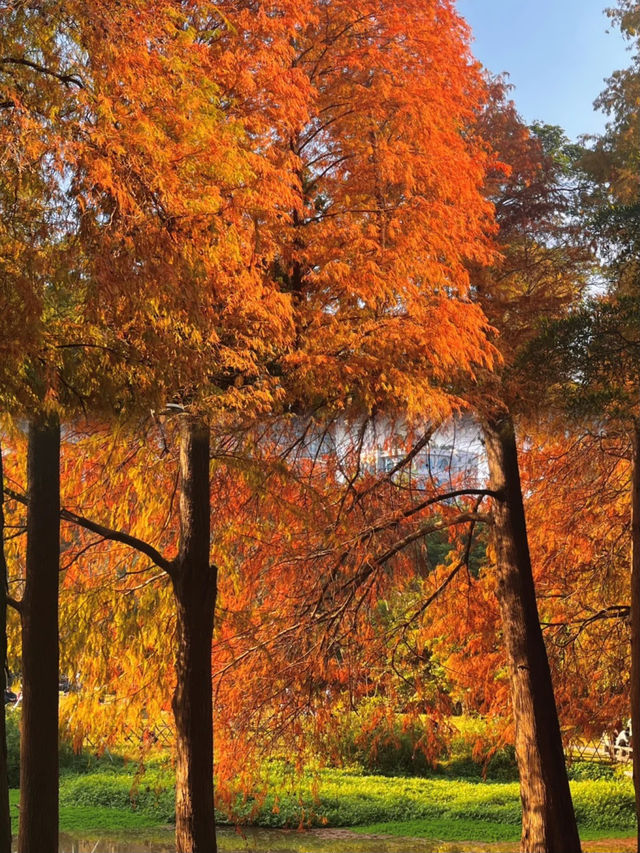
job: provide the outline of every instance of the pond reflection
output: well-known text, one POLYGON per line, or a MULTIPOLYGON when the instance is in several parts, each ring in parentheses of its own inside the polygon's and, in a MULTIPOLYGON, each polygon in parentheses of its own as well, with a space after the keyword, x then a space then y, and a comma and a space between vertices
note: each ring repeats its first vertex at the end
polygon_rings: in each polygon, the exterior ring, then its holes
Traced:
MULTIPOLYGON (((470 848, 467 842, 448 843, 377 836, 361 836, 346 830, 317 830, 306 832, 284 830, 244 829, 242 834, 232 829, 223 828, 218 831, 219 853, 469 853, 470 848)), ((65 835, 60 836, 60 853, 175 853, 172 831, 132 834, 118 838, 89 839, 65 835)), ((518 849, 513 845, 478 845, 473 843, 473 853, 484 851, 506 851, 518 849)))

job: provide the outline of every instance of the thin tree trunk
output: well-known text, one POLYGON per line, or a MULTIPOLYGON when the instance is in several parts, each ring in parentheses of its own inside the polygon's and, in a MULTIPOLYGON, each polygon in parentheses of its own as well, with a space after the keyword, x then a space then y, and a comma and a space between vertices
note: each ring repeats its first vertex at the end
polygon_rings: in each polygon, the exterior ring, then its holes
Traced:
POLYGON ((173 569, 172 578, 177 610, 176 688, 173 699, 177 744, 176 789, 176 844, 178 853, 216 853, 213 778, 213 725, 211 652, 216 594, 216 572, 210 561, 209 431, 200 421, 185 415, 181 423, 180 456, 181 485, 180 490, 180 550, 173 569))
MULTIPOLYGON (((0 446, 0 665, 2 669, 4 686, 6 687, 7 655, 7 633, 6 628, 7 610, 8 576, 4 545, 4 481, 2 451, 0 446)), ((11 853, 11 844, 12 840, 9 801, 6 731, 6 714, 3 694, 3 709, 0 715, 0 853, 11 853)))
POLYGON ((634 421, 632 449, 632 511, 631 600, 630 622, 631 626, 631 682, 630 689, 631 723, 633 742, 632 749, 633 777, 635 793, 636 813, 638 824, 637 848, 640 852, 640 746, 640 674, 640 421, 637 417, 634 421))
POLYGON ((20 769, 20 811, 18 845, 18 853, 58 853, 58 701, 59 667, 58 638, 58 602, 60 535, 60 427, 56 418, 43 418, 29 424, 27 479, 28 487, 26 579, 21 608, 22 626, 22 671, 23 687, 20 769))
POLYGON ((528 543, 513 421, 508 414, 483 423, 492 489, 502 495, 494 501, 493 520, 493 536, 497 565, 499 601, 509 668, 516 735, 516 754, 519 770, 523 815, 521 853, 580 853, 580 844, 567 775, 560 729, 548 660, 539 619, 528 543))

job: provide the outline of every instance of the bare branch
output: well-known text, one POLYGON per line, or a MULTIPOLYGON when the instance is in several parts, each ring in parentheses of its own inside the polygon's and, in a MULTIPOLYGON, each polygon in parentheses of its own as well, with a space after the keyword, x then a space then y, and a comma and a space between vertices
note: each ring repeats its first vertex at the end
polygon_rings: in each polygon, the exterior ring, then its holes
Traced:
POLYGON ((156 582, 165 578, 165 573, 155 575, 143 582, 139 584, 134 587, 126 588, 119 590, 124 594, 128 595, 140 590, 156 582))
POLYGON ((147 542, 122 531, 118 531, 92 521, 69 510, 63 508, 60 513, 61 519, 82 527, 106 539, 124 544, 138 551, 146 556, 156 565, 171 576, 174 568, 173 562, 165 558, 160 552, 147 542))
MULTIPOLYGON (((466 567, 469 571, 469 564, 473 539, 473 534, 478 520, 474 518, 470 523, 464 553, 462 558, 454 567, 439 586, 403 624, 405 630, 430 607, 433 602, 438 599, 458 574, 462 568, 466 567)), ((482 498, 477 503, 475 508, 476 514, 482 499, 482 498)))
MULTIPOLYGON (((122 543, 145 555, 156 565, 171 576, 174 568, 174 563, 166 558, 150 544, 132 535, 122 531, 118 531, 88 519, 69 510, 63 508, 60 512, 61 519, 86 529, 105 539, 122 543)), ((12 499, 24 505, 28 505, 28 498, 24 495, 5 487, 6 494, 12 499)))
POLYGON ((6 600, 7 605, 11 607, 19 613, 22 613, 22 601, 19 601, 7 595, 6 600))
POLYGON ((56 78, 67 86, 74 85, 81 89, 85 88, 83 81, 74 75, 62 73, 22 57, 2 57, 0 60, 0 65, 7 65, 9 64, 27 67, 39 73, 56 78))
POLYGON ((466 512, 449 519, 423 525, 397 542, 381 555, 372 563, 372 567, 378 567, 382 565, 413 542, 434 532, 465 523, 475 523, 479 522, 490 523, 490 516, 480 513, 466 512))
MULTIPOLYGON (((351 545, 362 542, 374 535, 398 526, 403 522, 431 506, 460 497, 476 497, 480 498, 491 497, 498 499, 502 497, 500 493, 489 489, 459 489, 435 495, 410 507, 389 519, 380 522, 361 531, 351 545)), ((483 517, 478 521, 489 521, 489 516, 483 517)))

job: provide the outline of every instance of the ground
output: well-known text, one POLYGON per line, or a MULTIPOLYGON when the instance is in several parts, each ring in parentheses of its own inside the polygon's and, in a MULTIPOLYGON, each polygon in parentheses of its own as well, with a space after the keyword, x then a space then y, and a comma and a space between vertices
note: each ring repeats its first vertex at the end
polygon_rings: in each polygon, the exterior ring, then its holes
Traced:
MULTIPOLYGON (((500 853, 517 850, 520 831, 520 808, 517 782, 485 781, 481 778, 411 777, 387 777, 364 774, 361 770, 324 770, 298 778, 285 774, 281 766, 273 766, 266 775, 264 796, 248 797, 238 794, 235 817, 246 825, 237 832, 230 826, 220 828, 220 851, 257 851, 273 853, 415 853, 489 851, 500 853), (308 831, 295 831, 302 821, 308 831)), ((139 850, 161 853, 172 850, 173 777, 169 762, 148 765, 141 774, 139 765, 101 762, 80 772, 66 770, 61 777, 61 830, 72 840, 97 841, 117 840, 117 850, 129 853, 139 850)), ((571 786, 586 853, 620 853, 634 850, 634 806, 632 782, 623 776, 604 779, 573 780, 571 786)), ((18 791, 11 791, 12 815, 18 819, 18 791)), ((223 813, 217 814, 221 823, 229 818, 223 813)))

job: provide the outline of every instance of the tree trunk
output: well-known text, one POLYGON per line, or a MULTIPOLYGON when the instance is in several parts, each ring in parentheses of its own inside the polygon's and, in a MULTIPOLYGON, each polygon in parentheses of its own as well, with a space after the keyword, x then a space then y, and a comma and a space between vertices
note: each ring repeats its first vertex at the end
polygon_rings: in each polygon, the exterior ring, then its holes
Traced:
POLYGON ((519 770, 523 815, 521 853, 580 853, 580 844, 567 775, 562 742, 549 665, 539 620, 529 551, 513 421, 509 414, 483 423, 492 489, 502 495, 493 502, 493 534, 498 576, 498 595, 509 668, 516 735, 516 754, 519 770))
MULTIPOLYGON (((0 665, 2 669, 4 686, 6 687, 7 657, 7 637, 6 626, 7 610, 8 576, 4 547, 4 481, 2 457, 2 451, 0 446, 0 665)), ((6 714, 3 695, 3 710, 0 716, 0 853, 11 853, 11 844, 12 840, 9 801, 6 731, 6 714)))
POLYGON ((636 813, 638 824, 637 848, 640 852, 640 420, 636 417, 634 424, 632 451, 632 528, 631 579, 631 608, 630 612, 631 634, 631 673, 630 698, 631 712, 633 777, 635 793, 636 813))
POLYGON ((176 790, 176 845, 178 853, 216 853, 213 778, 213 723, 211 654, 216 594, 216 575, 210 559, 209 431, 203 424, 185 415, 181 425, 180 454, 181 487, 180 492, 180 548, 172 574, 177 613, 176 687, 173 699, 177 743, 176 790))
POLYGON ((20 766, 20 809, 18 853, 58 853, 58 701, 59 667, 58 640, 58 596, 60 540, 60 427, 56 418, 43 418, 29 424, 27 478, 28 484, 26 579, 21 611, 22 623, 22 690, 23 694, 20 766))

